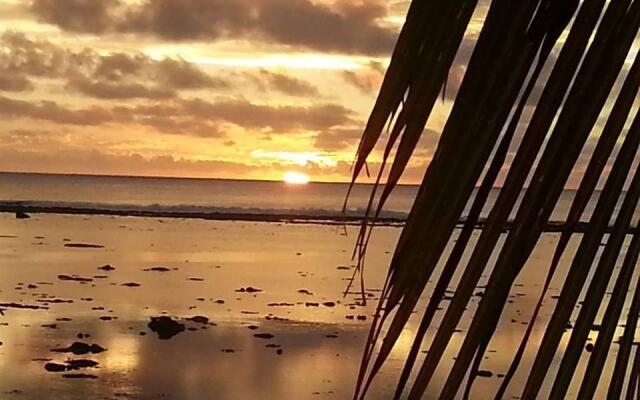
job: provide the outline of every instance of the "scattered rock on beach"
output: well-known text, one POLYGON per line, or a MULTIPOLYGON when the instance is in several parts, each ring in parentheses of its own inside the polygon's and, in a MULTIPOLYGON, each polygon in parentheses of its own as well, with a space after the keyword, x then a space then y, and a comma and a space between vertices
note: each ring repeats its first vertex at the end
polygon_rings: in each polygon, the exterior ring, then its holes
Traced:
POLYGON ((3 311, 8 308, 25 309, 38 310, 42 309, 45 310, 49 308, 47 307, 34 305, 18 303, 0 303, 0 315, 4 315, 3 311))
POLYGON ((99 364, 98 362, 93 360, 87 359, 77 359, 73 360, 69 360, 65 363, 67 363, 67 368, 70 370, 75 370, 89 368, 94 368, 98 366, 99 364))
POLYGON ((44 365, 44 369, 49 372, 63 372, 67 370, 67 366, 66 365, 50 362, 49 362, 44 365))
POLYGON ((274 335, 269 333, 257 333, 253 335, 254 337, 262 339, 270 339, 274 337, 274 335))
POLYGON ((62 348, 52 349, 53 352, 68 353, 72 353, 75 355, 82 355, 90 353, 95 354, 101 353, 107 350, 106 349, 96 344, 89 344, 81 342, 75 342, 67 348, 62 348))
POLYGON ((171 271, 171 269, 166 267, 160 266, 155 266, 157 267, 152 267, 144 269, 143 270, 143 271, 150 272, 167 272, 171 271))
POLYGON ((73 242, 75 243, 65 243, 64 245, 65 247, 74 248, 84 248, 97 249, 104 248, 104 246, 102 245, 90 243, 77 243, 73 242))
POLYGON ((209 322, 209 318, 204 316, 193 316, 195 317, 186 318, 187 321, 189 321, 201 324, 208 324, 209 322))
POLYGON ((30 218, 30 215, 23 211, 17 211, 15 214, 15 218, 18 219, 26 219, 30 218))
POLYGON ((96 379, 98 378, 96 375, 80 373, 76 373, 78 374, 63 374, 62 377, 68 379, 96 379))
POLYGON ((234 290, 237 292, 242 293, 255 293, 262 292, 262 289, 255 288, 250 286, 246 287, 242 287, 238 289, 234 290))
POLYGON ((169 317, 165 316, 158 317, 151 317, 151 321, 148 325, 149 329, 157 334, 159 339, 164 340, 169 339, 185 330, 185 325, 178 322, 169 317))
POLYGON ((73 281, 85 283, 86 282, 90 282, 94 280, 91 278, 82 277, 77 275, 69 275, 61 274, 57 276, 58 279, 64 281, 73 281))
POLYGON ((100 364, 96 361, 88 359, 70 359, 63 364, 51 362, 47 362, 44 367, 45 370, 49 372, 61 372, 77 370, 88 368, 95 368, 100 364))
POLYGON ((221 349, 221 352, 226 353, 235 353, 235 350, 234 349, 226 348, 225 349, 221 349))

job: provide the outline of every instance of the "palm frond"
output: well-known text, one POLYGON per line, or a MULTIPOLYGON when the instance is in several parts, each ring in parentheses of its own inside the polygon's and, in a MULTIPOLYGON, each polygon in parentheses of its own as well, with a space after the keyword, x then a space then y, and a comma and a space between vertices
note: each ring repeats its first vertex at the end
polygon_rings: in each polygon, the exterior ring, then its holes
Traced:
MULTIPOLYGON (((575 252, 559 300, 547 326, 522 395, 525 399, 537 396, 554 357, 560 352, 563 358, 554 379, 551 397, 563 398, 576 372, 576 367, 589 330, 594 321, 626 239, 640 195, 640 172, 634 172, 640 141, 640 113, 625 130, 640 86, 640 58, 637 54, 630 69, 625 68, 640 26, 640 0, 545 0, 517 2, 494 0, 490 5, 436 149, 394 253, 366 344, 354 398, 363 398, 392 351, 434 273, 439 273, 399 378, 394 398, 419 399, 427 390, 484 273, 489 273, 486 287, 439 396, 453 399, 463 386, 463 397, 468 397, 486 351, 498 325, 513 286, 539 240, 604 109, 608 115, 568 213, 538 302, 496 398, 503 397, 520 363, 550 283, 617 144, 625 136, 575 252), (444 294, 456 274, 461 274, 453 296, 435 332, 421 366, 416 363, 444 294), (587 294, 566 349, 559 349, 560 338, 586 284, 587 294), (508 174, 493 206, 487 201, 501 171, 508 167, 508 174), (457 236, 454 232, 467 205, 470 209, 457 236), (606 233, 610 238, 598 259, 599 244, 606 233), (626 73, 620 92, 613 89, 617 79, 626 73), (531 96, 537 86, 543 88, 537 104, 531 96), (475 243, 470 238, 479 225, 482 229, 475 243), (445 250, 454 237, 458 239, 447 256, 445 250), (615 214, 617 200, 624 197, 622 208, 615 214), (515 156, 507 166, 507 153, 513 149, 515 156), (587 280, 591 273, 604 279, 587 280), (625 182, 633 176, 625 194, 625 182), (608 98, 614 105, 607 111, 608 98)), ((386 127, 391 125, 382 165, 375 187, 383 186, 378 203, 373 192, 358 240, 356 255, 363 260, 375 220, 406 168, 447 81, 448 74, 478 5, 474 0, 412 2, 389 67, 360 144, 354 166, 354 183, 386 127)), ((634 234, 603 318, 603 328, 587 366, 588 376, 598 376, 608 356, 638 258, 640 239, 634 234)), ((626 378, 640 301, 635 295, 627 321, 634 326, 625 330, 608 393, 619 396, 626 378)), ((594 394, 600 379, 583 379, 579 394, 589 397, 594 394)), ((633 383, 637 380, 638 370, 630 372, 633 383)))

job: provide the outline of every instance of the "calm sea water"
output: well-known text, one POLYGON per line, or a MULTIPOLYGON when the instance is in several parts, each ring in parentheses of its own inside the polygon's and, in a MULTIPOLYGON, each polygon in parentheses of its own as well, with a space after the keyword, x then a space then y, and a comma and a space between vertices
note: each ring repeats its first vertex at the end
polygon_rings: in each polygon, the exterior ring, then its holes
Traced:
MULTIPOLYGON (((82 209, 141 210, 149 212, 188 212, 272 215, 332 216, 340 216, 348 185, 343 183, 311 183, 304 185, 293 185, 279 182, 235 180, 132 177, 0 173, 0 205, 18 202, 33 206, 59 206, 82 209)), ((407 215, 418 190, 417 186, 403 185, 397 187, 387 203, 383 216, 401 218, 407 215)), ((358 216, 363 214, 372 189, 372 185, 358 184, 353 188, 346 215, 358 216)), ((560 220, 566 216, 575 192, 565 190, 551 220, 560 220)), ((484 212, 485 216, 499 193, 499 189, 494 188, 484 212)), ((591 200, 583 218, 591 214, 597 198, 597 193, 591 200)))

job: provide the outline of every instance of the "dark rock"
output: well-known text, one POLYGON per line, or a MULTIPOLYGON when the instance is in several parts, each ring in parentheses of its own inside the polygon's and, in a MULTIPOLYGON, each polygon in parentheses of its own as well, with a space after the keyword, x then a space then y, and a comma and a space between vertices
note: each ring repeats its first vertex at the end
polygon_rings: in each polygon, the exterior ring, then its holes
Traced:
POLYGON ((234 349, 230 349, 226 348, 228 349, 221 349, 221 352, 226 353, 235 353, 235 350, 234 349))
POLYGON ((270 339, 274 337, 274 335, 269 333, 257 333, 253 335, 254 337, 262 339, 270 339))
POLYGON ((96 379, 98 378, 96 375, 80 373, 76 373, 78 374, 63 374, 62 376, 63 378, 72 379, 96 379))
POLYGON ((262 292, 262 290, 260 289, 249 286, 245 288, 244 287, 237 289, 236 292, 245 293, 255 293, 262 292))
POLYGON ((103 247, 105 246, 96 244, 88 243, 65 243, 64 245, 65 247, 74 248, 91 248, 96 249, 105 248, 103 247))
POLYGON ((15 214, 15 218, 18 219, 27 219, 31 217, 26 213, 27 212, 22 211, 17 211, 15 214))
POLYGON ((335 306, 335 302, 329 301, 328 302, 324 302, 323 305, 327 307, 333 307, 335 306))
POLYGON ((135 282, 125 282, 127 283, 123 283, 122 286, 127 287, 140 287, 141 285, 139 283, 135 282))
POLYGON ((144 271, 151 272, 167 272, 171 271, 171 269, 166 267, 158 266, 157 267, 153 267, 145 269, 144 270, 144 271))
POLYGON ((493 376, 493 372, 486 370, 480 370, 477 372, 477 376, 481 377, 485 377, 489 378, 493 376))
POLYGON ((74 342, 70 347, 64 348, 52 349, 52 351, 57 352, 68 353, 72 353, 75 355, 82 355, 90 353, 95 354, 101 353, 107 350, 106 349, 96 344, 88 344, 81 342, 74 342))
POLYGON ((65 363, 67 363, 67 369, 70 370, 75 370, 87 368, 93 368, 98 367, 99 363, 93 360, 87 359, 77 359, 75 360, 69 360, 65 363))
POLYGON ((298 293, 309 295, 313 295, 314 294, 310 291, 306 289, 300 289, 299 288, 298 293))
POLYGON ((70 281, 85 282, 89 282, 93 281, 93 279, 79 276, 77 275, 68 275, 62 274, 57 276, 58 279, 64 281, 70 281))
POLYGON ((107 264, 97 268, 100 270, 107 271, 111 271, 115 270, 115 267, 112 266, 108 264, 107 264))
POLYGON ((193 322, 202 324, 206 324, 209 323, 209 318, 208 318, 204 316, 193 316, 195 317, 186 318, 186 320, 193 322))
POLYGON ((185 325, 175 321, 169 317, 165 316, 158 317, 151 317, 151 321, 148 325, 149 329, 157 334, 159 339, 164 340, 169 339, 185 330, 185 325))
POLYGON ((49 362, 44 365, 44 369, 49 372, 63 372, 67 370, 67 366, 66 365, 50 362, 49 362))

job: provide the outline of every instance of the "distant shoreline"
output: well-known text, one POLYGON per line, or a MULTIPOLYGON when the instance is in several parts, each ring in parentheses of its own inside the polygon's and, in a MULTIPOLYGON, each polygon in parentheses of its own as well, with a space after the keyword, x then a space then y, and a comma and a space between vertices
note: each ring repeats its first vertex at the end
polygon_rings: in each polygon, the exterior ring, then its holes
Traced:
MULTIPOLYGON (((318 216, 298 214, 279 214, 233 213, 165 211, 94 209, 67 207, 48 207, 23 205, 0 205, 0 213, 9 213, 24 212, 28 214, 92 215, 126 217, 153 218, 188 219, 197 219, 215 221, 230 221, 253 222, 281 223, 330 225, 343 225, 356 226, 362 223, 364 217, 356 216, 318 216)), ((404 226, 406 220, 401 218, 381 217, 376 220, 376 226, 400 227, 404 226)), ((561 221, 549 221, 543 232, 554 233, 564 232, 565 223, 561 221)), ((585 232, 588 224, 580 221, 572 232, 579 233, 585 232)), ((475 226, 477 230, 483 228, 485 220, 480 220, 475 226)), ((504 231, 510 231, 512 224, 512 220, 504 226, 504 231)), ((459 221, 456 228, 461 228, 465 221, 459 221)), ((630 227, 627 233, 634 233, 637 229, 630 227)), ((610 226, 607 231, 611 230, 610 226)))

